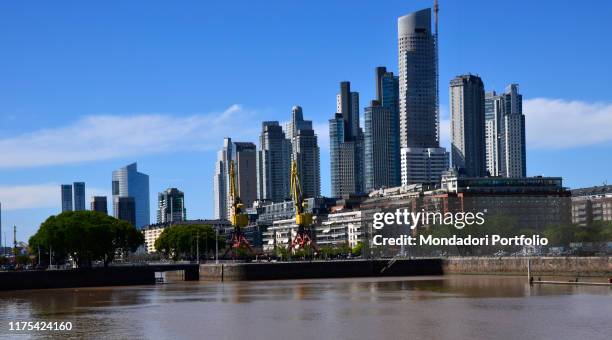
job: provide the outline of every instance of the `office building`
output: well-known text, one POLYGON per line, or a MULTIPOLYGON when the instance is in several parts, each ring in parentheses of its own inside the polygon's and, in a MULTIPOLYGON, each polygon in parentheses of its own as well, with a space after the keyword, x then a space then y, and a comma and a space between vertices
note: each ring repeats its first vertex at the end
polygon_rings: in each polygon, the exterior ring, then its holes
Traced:
POLYGON ((402 185, 419 183, 425 179, 441 179, 442 164, 448 164, 448 159, 444 160, 448 155, 445 149, 439 147, 438 73, 437 47, 438 42, 437 25, 434 33, 431 28, 431 9, 427 8, 398 18, 399 92, 399 123, 401 154, 401 171, 402 185))
POLYGON ((229 219, 230 208, 232 203, 229 196, 229 177, 230 161, 234 161, 236 185, 237 194, 241 199, 245 207, 251 207, 253 203, 257 198, 257 181, 256 156, 257 152, 256 147, 253 143, 247 142, 232 142, 231 138, 225 138, 223 148, 219 151, 213 179, 214 189, 214 212, 215 218, 225 219, 229 219))
POLYGON ((312 127, 312 121, 304 120, 301 106, 294 106, 292 109, 292 119, 285 127, 285 133, 291 144, 291 159, 296 161, 301 181, 303 196, 309 198, 315 198, 320 196, 320 189, 321 185, 320 178, 320 150, 318 144, 318 139, 312 127))
POLYGON ((365 189, 368 191, 384 187, 394 187, 400 185, 400 177, 399 179, 400 167, 399 150, 397 142, 397 125, 394 124, 395 119, 390 108, 380 105, 378 101, 373 100, 370 106, 366 107, 364 117, 365 122, 364 143, 365 169, 365 189))
POLYGON ((99 212, 104 214, 108 214, 108 210, 107 197, 105 196, 93 196, 91 201, 90 204, 90 209, 93 211, 99 212))
POLYGON ((448 161, 449 155, 444 148, 402 148, 400 157, 401 175, 401 185, 406 186, 416 184, 435 183, 439 182, 443 174, 449 167, 448 161))
POLYGON ((113 205, 114 217, 120 220, 126 221, 133 225, 138 227, 137 224, 137 203, 134 197, 120 196, 113 196, 113 205))
POLYGON ((260 200, 267 200, 275 202, 279 202, 284 200, 290 196, 290 182, 291 144, 290 140, 285 138, 285 134, 282 128, 277 121, 267 121, 262 123, 262 130, 259 142, 259 149, 257 152, 257 198, 260 200))
POLYGON ((61 186, 61 196, 62 212, 71 211, 73 211, 72 187, 72 185, 70 184, 64 184, 62 185, 61 186))
POLYGON ((184 221, 186 220, 186 211, 184 199, 184 193, 175 188, 169 188, 162 192, 158 193, 157 223, 172 223, 184 221))
POLYGON ((451 148, 452 166, 458 170, 459 174, 471 177, 482 177, 486 175, 485 129, 484 88, 483 82, 478 76, 472 75, 461 75, 451 80, 450 85, 451 142, 451 148))
POLYGON ((350 91, 350 82, 341 82, 340 87, 340 92, 337 96, 337 111, 333 119, 329 120, 331 175, 332 196, 337 197, 350 194, 363 192, 365 190, 364 175, 364 138, 362 129, 359 126, 359 93, 350 91))
POLYGON ((112 176, 113 211, 116 218, 126 219, 119 216, 128 216, 117 210, 118 203, 129 205, 129 200, 117 200, 118 197, 126 198, 131 197, 133 200, 135 219, 135 225, 138 229, 150 223, 149 187, 149 176, 143 173, 137 172, 137 163, 133 163, 113 171, 112 176))
POLYGON ((73 190, 74 196, 73 194, 74 202, 74 211, 82 211, 86 210, 85 197, 85 183, 83 182, 74 182, 73 185, 73 190))
POLYGON ((400 168, 399 119, 399 105, 398 100, 399 82, 398 77, 394 76, 392 72, 387 72, 385 67, 377 67, 375 72, 376 100, 372 101, 370 106, 365 108, 364 119, 364 163, 365 187, 366 191, 384 187, 394 187, 401 185, 400 168))

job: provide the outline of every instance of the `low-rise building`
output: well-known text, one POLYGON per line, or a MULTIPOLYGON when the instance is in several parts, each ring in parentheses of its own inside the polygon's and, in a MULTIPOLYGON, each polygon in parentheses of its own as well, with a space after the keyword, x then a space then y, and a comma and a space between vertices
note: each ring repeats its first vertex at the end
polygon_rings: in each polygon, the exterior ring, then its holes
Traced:
POLYGON ((599 186, 576 189, 572 190, 571 209, 572 219, 572 223, 582 226, 587 226, 591 224, 595 221, 612 221, 612 185, 602 185, 604 186, 599 186))

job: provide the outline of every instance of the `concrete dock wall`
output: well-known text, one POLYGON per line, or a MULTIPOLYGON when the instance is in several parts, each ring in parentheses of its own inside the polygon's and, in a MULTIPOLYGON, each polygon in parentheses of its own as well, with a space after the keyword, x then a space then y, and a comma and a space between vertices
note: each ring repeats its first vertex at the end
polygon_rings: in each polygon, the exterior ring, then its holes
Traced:
POLYGON ((44 289, 49 288, 62 288, 83 287, 106 286, 139 285, 155 284, 155 272, 152 268, 136 267, 120 267, 94 268, 74 270, 29 271, 18 272, 0 272, 0 290, 44 289))
POLYGON ((442 261, 443 270, 445 274, 489 274, 526 275, 527 271, 527 262, 529 259, 532 275, 538 275, 565 276, 604 276, 608 277, 612 275, 612 257, 500 257, 459 257, 455 258, 447 258, 442 261))
POLYGON ((264 280, 293 279, 325 278, 363 277, 382 276, 440 275, 442 274, 442 261, 438 259, 414 259, 410 260, 399 260, 391 262, 387 260, 366 260, 332 261, 262 263, 244 263, 206 264, 200 266, 200 280, 223 281, 264 280))

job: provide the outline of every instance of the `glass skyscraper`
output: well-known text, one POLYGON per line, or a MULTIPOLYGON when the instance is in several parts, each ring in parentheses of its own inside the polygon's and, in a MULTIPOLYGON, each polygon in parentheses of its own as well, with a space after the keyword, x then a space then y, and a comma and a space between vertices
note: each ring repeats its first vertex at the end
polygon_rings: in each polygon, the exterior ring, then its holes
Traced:
POLYGON ((71 211, 73 210, 72 189, 72 185, 70 184, 64 184, 62 185, 61 186, 61 200, 62 212, 71 211))
POLYGON ((399 108, 398 104, 399 84, 398 77, 391 72, 387 72, 386 67, 377 67, 375 73, 376 92, 377 98, 371 102, 370 106, 365 108, 364 119, 364 127, 365 189, 368 191, 384 187, 394 187, 400 185, 400 156, 399 133, 399 108))
POLYGON ((364 181, 364 153, 363 132, 359 125, 359 93, 350 91, 350 82, 340 82, 340 92, 337 96, 337 110, 333 119, 329 120, 331 174, 332 196, 337 197, 350 194, 365 192, 364 181))
POLYGON ((73 194, 74 202, 74 211, 82 211, 86 210, 85 195, 85 183, 83 182, 74 182, 73 185, 73 190, 74 196, 73 194))
POLYGON ((132 197, 134 202, 135 217, 134 219, 136 228, 141 228, 146 225, 150 224, 149 184, 149 176, 143 173, 137 172, 137 163, 133 163, 112 172, 112 180, 113 210, 115 218, 119 218, 118 203, 120 207, 124 204, 127 209, 131 206, 130 200, 117 200, 118 197, 132 197))

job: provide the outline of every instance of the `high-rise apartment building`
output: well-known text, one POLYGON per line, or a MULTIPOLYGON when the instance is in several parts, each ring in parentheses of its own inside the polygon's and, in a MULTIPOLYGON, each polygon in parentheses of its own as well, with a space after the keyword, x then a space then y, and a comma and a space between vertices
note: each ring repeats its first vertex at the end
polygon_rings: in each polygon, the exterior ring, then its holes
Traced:
POLYGON ((85 195, 85 183, 83 182, 74 182, 73 185, 73 190, 74 196, 73 194, 74 202, 74 211, 82 211, 86 210, 85 195))
POLYGON ((73 211, 72 187, 72 185, 70 184, 64 184, 62 185, 61 186, 61 198, 62 212, 71 211, 73 211))
POLYGON ((522 112, 522 95, 518 93, 518 84, 512 84, 507 87, 505 92, 502 96, 502 106, 501 127, 499 132, 500 144, 500 175, 507 177, 526 177, 526 157, 525 124, 525 117, 522 112))
POLYGON ((184 193, 175 188, 169 188, 162 192, 158 193, 157 223, 172 223, 181 222, 186 220, 186 211, 184 199, 184 193))
POLYGON ((482 80, 478 76, 472 75, 460 75, 450 81, 450 102, 451 124, 451 146, 452 166, 458 170, 459 174, 469 177, 482 177, 486 175, 485 130, 484 86, 482 80))
POLYGON ((91 201, 90 204, 90 209, 93 211, 99 212, 104 214, 108 214, 108 210, 107 197, 105 196, 93 196, 91 201))
POLYGON ((117 210, 117 207, 121 207, 124 203, 126 209, 129 208, 130 200, 117 200, 118 197, 125 198, 129 197, 133 198, 135 220, 134 224, 138 229, 150 223, 149 185, 149 176, 143 173, 137 172, 137 163, 133 163, 112 172, 112 188, 114 216, 117 218, 126 219, 119 216, 130 216, 124 214, 117 210))
POLYGON ((259 149, 257 152, 257 198, 261 200, 268 200, 274 202, 279 202, 283 201, 289 197, 291 152, 291 144, 290 140, 286 138, 282 128, 277 121, 266 121, 262 123, 262 130, 259 142, 259 149))
POLYGON ((229 175, 230 161, 234 161, 237 193, 246 207, 250 207, 257 198, 257 181, 256 156, 257 152, 255 144, 248 142, 232 142, 231 138, 225 138, 223 148, 219 151, 213 180, 214 184, 214 210, 215 218, 224 219, 228 219, 231 205, 229 194, 229 175))
POLYGON ((350 91, 350 82, 341 82, 340 87, 340 92, 337 96, 337 111, 334 118, 329 120, 331 173, 332 196, 337 197, 350 194, 364 192, 364 153, 363 132, 359 125, 359 93, 350 91))
POLYGON ((228 180, 229 162, 231 158, 231 152, 232 146, 231 138, 225 138, 222 149, 217 152, 217 160, 215 164, 215 172, 213 176, 213 200, 214 204, 213 211, 215 219, 228 219, 229 210, 228 209, 228 180))
POLYGON ((401 185, 400 174, 399 116, 399 104, 398 100, 399 90, 399 78, 391 72, 387 72, 386 67, 376 67, 375 74, 376 100, 372 101, 370 106, 365 108, 364 119, 364 164, 365 187, 366 191, 386 187, 394 187, 401 185))
POLYGON ((498 132, 501 119, 501 96, 498 96, 495 91, 485 93, 485 142, 486 164, 487 174, 490 176, 499 176, 500 173, 499 168, 499 136, 498 132))
POLYGON ((486 165, 488 173, 492 176, 513 177, 526 177, 526 154, 525 131, 525 117, 522 111, 522 95, 518 93, 518 84, 512 84, 508 86, 503 94, 497 95, 495 92, 487 93, 485 100, 486 138, 486 165))
POLYGON ((301 106, 294 106, 292 109, 292 119, 285 127, 285 132, 291 143, 292 152, 291 153, 291 159, 296 161, 301 181, 302 189, 302 193, 305 198, 315 198, 320 196, 320 151, 317 136, 314 131, 312 125, 312 121, 304 120, 301 106))
POLYGON ((398 18, 399 92, 400 128, 401 162, 401 171, 402 185, 421 183, 422 179, 431 179, 435 181, 439 181, 444 170, 439 165, 448 164, 448 154, 445 149, 439 147, 439 120, 438 91, 437 22, 435 33, 431 29, 431 9, 427 8, 398 18))
POLYGON ((126 221, 135 226, 137 225, 137 203, 134 197, 118 196, 113 196, 113 205, 114 217, 118 219, 126 221))

